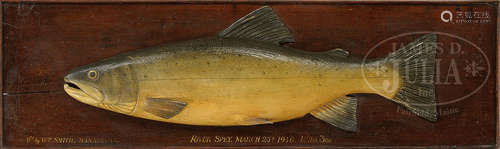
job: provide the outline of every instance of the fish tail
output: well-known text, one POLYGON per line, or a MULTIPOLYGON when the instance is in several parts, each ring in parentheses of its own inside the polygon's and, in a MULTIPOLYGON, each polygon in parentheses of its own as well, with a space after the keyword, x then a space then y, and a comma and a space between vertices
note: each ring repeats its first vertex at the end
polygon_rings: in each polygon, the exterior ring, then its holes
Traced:
POLYGON ((435 34, 427 34, 417 39, 389 55, 385 60, 393 65, 394 70, 399 73, 399 87, 394 96, 390 100, 400 104, 412 112, 421 117, 430 121, 437 121, 438 117, 436 102, 436 98, 434 82, 435 70, 436 65, 435 61, 436 53, 436 42, 437 38, 435 34))

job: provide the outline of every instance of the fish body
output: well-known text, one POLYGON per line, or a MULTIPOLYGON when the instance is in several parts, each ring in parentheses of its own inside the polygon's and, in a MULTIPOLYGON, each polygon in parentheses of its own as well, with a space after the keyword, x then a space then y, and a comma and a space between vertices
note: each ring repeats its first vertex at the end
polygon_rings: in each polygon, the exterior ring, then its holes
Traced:
MULTIPOLYGON (((290 48, 248 40, 228 39, 215 37, 184 42, 179 44, 167 45, 119 56, 124 60, 120 67, 126 67, 127 74, 133 74, 135 78, 131 85, 136 86, 139 103, 149 97, 175 99, 184 102, 188 105, 176 116, 166 120, 143 111, 144 107, 140 103, 130 115, 163 121, 178 123, 200 125, 240 125, 251 124, 253 119, 264 119, 270 122, 276 122, 301 117, 335 98, 352 93, 361 92, 366 93, 372 91, 365 84, 361 74, 361 61, 354 61, 338 55, 331 55, 327 53, 305 52, 290 48)), ((392 75, 391 71, 386 74, 392 75)))
MULTIPOLYGON (((157 46, 125 53, 91 64, 77 68, 65 76, 65 91, 71 96, 80 101, 97 107, 132 116, 148 119, 173 123, 195 125, 226 126, 268 124, 302 117, 308 113, 344 130, 357 131, 357 98, 348 95, 355 93, 375 93, 401 104, 421 116, 432 121, 436 119, 435 106, 416 106, 403 99, 404 93, 415 88, 409 88, 398 65, 393 65, 397 59, 412 57, 413 52, 403 49, 404 52, 396 52, 384 59, 365 60, 351 57, 345 50, 337 49, 321 52, 308 52, 281 45, 285 42, 294 42, 293 37, 269 7, 264 7, 247 15, 216 36, 157 46), (270 18, 267 26, 261 17, 270 18), (251 26, 256 22, 260 25, 251 26), (256 18, 260 20, 252 22, 256 18)), ((428 35, 410 43, 407 49, 414 48, 420 43, 434 42, 436 36, 428 35)), ((435 47, 419 47, 430 52, 416 54, 417 57, 433 57, 432 53, 435 47)), ((433 96, 429 97, 415 97, 427 104, 435 102, 433 96)), ((418 84, 421 90, 433 92, 434 86, 418 84)), ((404 61, 397 64, 406 64, 404 61)))

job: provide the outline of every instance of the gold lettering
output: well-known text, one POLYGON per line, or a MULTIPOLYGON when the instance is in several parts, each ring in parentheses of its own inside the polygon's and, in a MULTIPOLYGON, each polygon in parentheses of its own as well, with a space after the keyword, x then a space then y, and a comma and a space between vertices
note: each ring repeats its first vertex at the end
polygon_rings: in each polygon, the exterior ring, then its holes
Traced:
POLYGON ((332 141, 333 140, 322 135, 320 135, 320 142, 323 143, 331 143, 332 141))
POLYGON ((211 141, 211 137, 207 136, 197 136, 193 135, 191 138, 190 143, 210 143, 211 141))
POLYGON ((332 139, 322 135, 316 136, 200 136, 192 135, 189 142, 194 144, 199 143, 209 143, 228 144, 232 143, 255 144, 264 144, 268 143, 277 144, 284 144, 305 143, 316 144, 320 143, 322 144, 331 143, 332 139))
POLYGON ((30 136, 26 137, 26 143, 29 144, 38 144, 36 145, 45 144, 105 144, 110 144, 119 143, 118 139, 114 138, 108 138, 88 137, 41 137, 33 136, 30 136))
POLYGON ((278 137, 277 138, 277 143, 293 143, 295 142, 295 138, 292 136, 280 136, 278 137))
POLYGON ((54 143, 61 144, 75 144, 76 142, 75 138, 67 137, 54 137, 54 143))
POLYGON ((215 136, 215 141, 213 142, 218 143, 231 143, 232 141, 232 137, 228 136, 224 137, 225 136, 215 136))

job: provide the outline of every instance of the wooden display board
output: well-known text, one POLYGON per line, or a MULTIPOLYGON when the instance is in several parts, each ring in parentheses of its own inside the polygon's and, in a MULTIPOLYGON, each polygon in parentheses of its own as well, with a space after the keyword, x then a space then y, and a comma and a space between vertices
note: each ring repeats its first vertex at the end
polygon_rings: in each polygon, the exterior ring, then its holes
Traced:
POLYGON ((497 52, 498 48, 497 27, 498 2, 348 2, 322 1, 296 2, 292 1, 278 2, 217 1, 213 2, 147 2, 117 3, 112 1, 108 3, 71 1, 62 3, 44 2, 25 2, 7 1, 2 3, 2 101, 2 147, 36 147, 82 146, 99 147, 128 146, 165 146, 188 147, 196 146, 213 147, 275 146, 350 147, 447 147, 455 146, 492 148, 498 143, 497 52), (438 70, 436 94, 440 104, 438 108, 440 116, 438 122, 429 122, 412 114, 400 106, 377 95, 367 94, 355 94, 359 99, 359 132, 346 132, 308 115, 302 118, 266 125, 230 127, 215 127, 172 124, 136 118, 100 109, 78 102, 66 94, 63 89, 63 77, 70 69, 124 52, 179 41, 214 35, 244 15, 264 5, 272 7, 295 36, 297 42, 287 45, 307 51, 324 51, 336 48, 346 49, 355 57, 382 57, 401 46, 426 33, 433 32, 438 35, 438 70))

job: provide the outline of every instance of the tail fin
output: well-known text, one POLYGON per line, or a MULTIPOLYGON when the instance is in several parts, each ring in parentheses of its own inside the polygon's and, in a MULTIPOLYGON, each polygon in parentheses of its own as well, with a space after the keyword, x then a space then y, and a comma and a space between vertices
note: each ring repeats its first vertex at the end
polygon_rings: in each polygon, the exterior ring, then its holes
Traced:
POLYGON ((436 46, 436 42, 437 38, 435 34, 428 34, 421 37, 392 53, 387 58, 388 62, 392 62, 401 77, 401 85, 395 96, 391 100, 400 104, 417 115, 430 121, 437 121, 438 117, 436 103, 435 88, 434 84, 435 68, 436 46))

